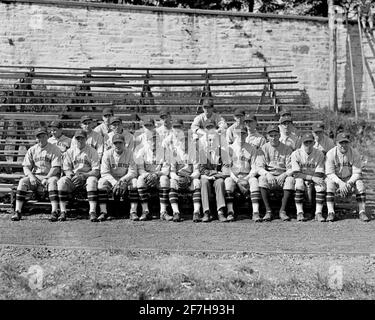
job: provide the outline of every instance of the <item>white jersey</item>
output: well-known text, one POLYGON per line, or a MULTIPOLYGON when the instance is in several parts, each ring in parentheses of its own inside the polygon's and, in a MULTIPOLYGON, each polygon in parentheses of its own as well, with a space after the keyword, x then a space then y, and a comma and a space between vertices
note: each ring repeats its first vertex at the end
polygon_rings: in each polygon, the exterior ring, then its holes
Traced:
POLYGON ((65 154, 63 162, 63 168, 64 172, 69 170, 75 173, 85 173, 89 172, 93 170, 100 170, 100 163, 97 151, 87 144, 81 151, 78 147, 71 147, 65 154))
POLYGON ((61 167, 61 151, 57 146, 47 142, 47 143, 43 148, 38 144, 31 147, 27 152, 23 161, 22 166, 30 169, 33 174, 40 175, 47 175, 52 167, 61 167))
POLYGON ((66 152, 70 147, 71 145, 71 141, 72 139, 64 135, 61 135, 58 139, 53 136, 48 139, 48 142, 55 145, 59 148, 62 153, 66 152))

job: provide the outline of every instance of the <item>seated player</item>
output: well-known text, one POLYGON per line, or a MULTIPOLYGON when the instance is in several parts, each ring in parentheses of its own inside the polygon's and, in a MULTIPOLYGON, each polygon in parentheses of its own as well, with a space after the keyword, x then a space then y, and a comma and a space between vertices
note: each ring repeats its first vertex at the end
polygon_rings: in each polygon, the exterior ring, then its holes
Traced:
POLYGON ((142 144, 137 146, 134 155, 138 171, 137 187, 142 208, 142 214, 139 220, 144 221, 151 218, 148 203, 150 195, 150 190, 155 188, 159 190, 160 204, 160 219, 165 220, 169 220, 167 209, 169 202, 169 197, 170 183, 169 179, 170 167, 169 163, 166 161, 164 152, 155 129, 155 125, 153 121, 147 121, 144 123, 145 133, 144 131, 145 138, 142 144))
POLYGON ((171 132, 171 116, 170 112, 163 109, 160 113, 160 120, 161 124, 160 126, 156 128, 156 132, 159 136, 160 137, 160 141, 163 141, 171 132))
POLYGON ((241 129, 245 128, 244 120, 245 116, 245 112, 243 109, 237 108, 234 112, 234 118, 235 122, 227 129, 226 134, 226 138, 228 145, 231 145, 240 134, 241 129))
POLYGON ((324 156, 331 149, 335 146, 334 142, 327 136, 324 133, 324 124, 320 123, 317 123, 313 125, 312 130, 313 135, 315 139, 315 141, 314 148, 315 148, 323 152, 324 156))
POLYGON ((325 198, 326 185, 324 180, 325 176, 324 155, 321 151, 314 148, 314 136, 310 133, 305 133, 302 138, 302 146, 291 154, 291 163, 293 175, 295 179, 295 201, 297 212, 297 221, 306 221, 303 210, 303 206, 304 194, 306 187, 314 186, 316 193, 316 204, 315 219, 320 222, 324 222, 325 220, 322 214, 322 211, 325 198))
POLYGON ((102 112, 102 120, 104 121, 93 129, 94 131, 100 133, 104 140, 107 134, 108 135, 111 131, 109 120, 110 122, 110 120, 114 115, 113 109, 106 107, 108 108, 104 108, 102 112))
POLYGON ((288 200, 294 190, 295 181, 292 176, 291 163, 291 154, 293 151, 290 147, 280 142, 280 134, 278 126, 274 125, 269 125, 267 128, 267 138, 268 142, 262 146, 261 151, 262 149, 265 159, 265 166, 267 173, 258 178, 260 188, 264 204, 266 208, 266 212, 272 217, 272 210, 269 203, 269 195, 270 189, 277 188, 283 189, 283 196, 281 206, 279 212, 279 218, 284 221, 289 221, 290 219, 286 212, 286 208, 288 200))
POLYGON ((294 129, 292 119, 289 112, 284 112, 282 116, 280 117, 279 121, 280 137, 280 141, 285 144, 289 146, 294 150, 296 150, 301 147, 301 142, 299 136, 294 129))
POLYGON ((58 205, 57 182, 60 175, 61 167, 61 153, 58 147, 48 142, 48 136, 47 129, 43 128, 38 128, 35 132, 37 143, 28 150, 23 161, 23 169, 25 176, 19 182, 16 193, 16 204, 14 213, 10 219, 14 221, 19 221, 21 217, 22 208, 25 201, 25 197, 28 190, 32 190, 35 192, 43 192, 44 190, 48 191, 50 201, 52 206, 51 221, 56 221, 58 213, 58 205))
POLYGON ((225 178, 229 177, 228 161, 228 157, 226 157, 225 150, 219 141, 225 140, 225 136, 221 139, 216 130, 215 122, 205 122, 205 139, 201 139, 199 142, 200 146, 199 151, 199 168, 201 175, 201 198, 203 210, 203 215, 202 222, 209 222, 212 220, 209 203, 210 195, 214 193, 216 200, 216 206, 219 222, 227 222, 227 218, 225 216, 224 211, 226 207, 225 198, 225 178))
POLYGON ((89 207, 89 214, 91 222, 98 222, 96 211, 98 193, 97 188, 100 166, 98 154, 94 148, 86 144, 87 134, 85 130, 77 130, 74 135, 77 145, 76 147, 71 147, 65 154, 63 162, 63 169, 65 176, 61 177, 58 182, 58 192, 60 203, 61 214, 58 220, 65 221, 67 217, 66 211, 69 195, 85 188, 87 192, 89 207))
MULTIPOLYGON (((259 174, 264 174, 264 159, 262 154, 255 146, 245 142, 248 132, 244 127, 240 132, 240 135, 229 148, 229 153, 230 161, 229 170, 230 176, 225 179, 226 204, 228 213, 227 220, 231 221, 235 220, 233 205, 233 194, 236 188, 239 188, 242 194, 247 197, 250 191, 250 196, 252 204, 252 217, 253 221, 258 222, 262 221, 259 214, 259 207, 260 193, 257 176, 259 174)), ((266 221, 269 216, 265 216, 266 221)))
POLYGON ((257 149, 258 149, 267 142, 264 136, 257 131, 257 121, 255 116, 254 115, 246 114, 244 120, 245 127, 246 127, 248 132, 248 136, 246 138, 246 142, 252 145, 257 149))
MULTIPOLYGON (((183 144, 177 139, 177 143, 169 145, 172 149, 170 158, 171 162, 170 175, 170 189, 169 198, 173 213, 173 221, 177 222, 181 220, 181 218, 178 201, 178 192, 181 191, 188 190, 193 191, 193 204, 194 208, 193 217, 193 222, 197 222, 201 221, 200 211, 201 207, 201 196, 199 164, 193 161, 185 151, 183 144)), ((182 131, 183 121, 177 119, 172 122, 174 135, 179 136, 178 131, 182 131)))
MULTIPOLYGON (((82 116, 81 119, 80 125, 82 130, 86 132, 87 137, 86 140, 86 144, 90 146, 96 150, 98 154, 99 158, 99 162, 101 160, 104 150, 104 139, 101 134, 97 132, 92 129, 93 123, 93 119, 89 116, 82 116)), ((78 145, 76 140, 74 136, 70 145, 75 147, 78 145)))
POLYGON ((100 210, 99 221, 110 220, 113 218, 107 212, 108 193, 112 191, 115 198, 125 198, 127 193, 130 204, 130 218, 133 220, 137 220, 138 193, 137 188, 137 168, 133 156, 132 150, 125 147, 125 139, 123 134, 114 134, 112 138, 113 147, 105 152, 102 159, 101 168, 101 177, 98 183, 98 199, 100 210))
POLYGON ((122 120, 120 118, 116 117, 112 117, 109 122, 110 130, 110 132, 104 137, 105 150, 110 150, 113 146, 112 139, 115 134, 119 134, 123 136, 124 138, 124 143, 125 143, 124 147, 132 151, 134 150, 134 136, 129 132, 123 128, 122 120))
POLYGON ((327 221, 334 221, 336 217, 335 218, 334 202, 335 192, 339 191, 342 196, 346 197, 355 191, 359 212, 359 217, 362 221, 366 222, 370 220, 366 213, 366 189, 362 177, 362 162, 359 153, 350 146, 350 135, 344 132, 338 135, 336 139, 336 146, 330 150, 328 152, 326 156, 326 165, 327 201, 327 206, 328 212, 327 221))
POLYGON ((57 145, 57 146, 60 150, 62 154, 66 152, 70 147, 71 143, 71 139, 63 134, 62 131, 63 126, 61 122, 59 121, 52 121, 50 125, 49 124, 50 130, 50 131, 52 135, 48 140, 49 143, 57 145))

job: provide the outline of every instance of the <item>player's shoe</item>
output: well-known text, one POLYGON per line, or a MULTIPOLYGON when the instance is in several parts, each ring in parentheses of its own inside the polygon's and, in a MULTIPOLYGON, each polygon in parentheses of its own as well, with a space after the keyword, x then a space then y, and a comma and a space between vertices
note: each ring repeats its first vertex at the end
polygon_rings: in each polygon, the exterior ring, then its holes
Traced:
POLYGON ((180 212, 175 212, 174 211, 173 216, 172 218, 174 222, 181 222, 182 220, 180 212))
POLYGON ((364 222, 369 222, 370 220, 368 216, 367 215, 364 210, 363 210, 359 212, 359 219, 363 221, 364 222))
POLYGON ((194 212, 193 215, 193 222, 201 222, 202 220, 201 215, 200 217, 200 212, 194 212))
POLYGON ((315 214, 315 220, 319 222, 326 222, 326 220, 323 216, 321 212, 319 212, 315 214))
POLYGON ((93 212, 89 212, 90 221, 93 222, 98 222, 98 218, 96 212, 92 211, 93 212))
POLYGON ((62 211, 58 219, 60 221, 66 221, 67 219, 67 215, 66 211, 62 211))
POLYGON ((286 213, 286 211, 280 211, 279 214, 279 218, 283 221, 288 221, 292 220, 290 218, 286 213))
POLYGON ((272 219, 272 211, 267 211, 265 215, 262 219, 263 221, 270 222, 272 219))
POLYGON ((298 222, 302 222, 306 221, 306 219, 304 215, 304 212, 299 212, 297 215, 297 220, 298 222))
POLYGON ((51 215, 49 220, 52 222, 54 222, 58 221, 59 214, 58 211, 54 211, 50 213, 52 214, 51 215))
POLYGON ((209 211, 206 211, 206 213, 205 211, 202 219, 202 222, 210 222, 211 220, 210 221, 210 216, 209 211))
POLYGON ((99 218, 98 216, 98 221, 101 222, 107 220, 108 214, 106 213, 100 213, 99 218))
POLYGON ((130 220, 135 221, 139 221, 139 218, 136 212, 132 211, 134 212, 130 212, 129 217, 130 220))
POLYGON ((261 222, 262 220, 260 217, 259 212, 253 212, 252 216, 252 220, 255 222, 261 222))
POLYGON ((227 220, 228 222, 232 222, 236 220, 235 219, 234 212, 229 212, 227 216, 227 220))
POLYGON ((173 220, 173 217, 170 215, 165 211, 161 212, 160 213, 160 220, 170 221, 173 220))
POLYGON ((221 222, 228 222, 228 221, 223 212, 221 210, 219 211, 218 212, 218 220, 221 222))
POLYGON ((150 219, 150 215, 149 211, 143 211, 143 212, 140 218, 139 217, 139 221, 145 221, 150 219))
POLYGON ((326 221, 331 222, 335 221, 336 217, 335 218, 335 213, 333 212, 329 212, 327 216, 327 217, 326 221))
POLYGON ((13 215, 11 216, 11 220, 13 221, 17 221, 21 220, 21 218, 22 216, 20 211, 14 211, 13 215))

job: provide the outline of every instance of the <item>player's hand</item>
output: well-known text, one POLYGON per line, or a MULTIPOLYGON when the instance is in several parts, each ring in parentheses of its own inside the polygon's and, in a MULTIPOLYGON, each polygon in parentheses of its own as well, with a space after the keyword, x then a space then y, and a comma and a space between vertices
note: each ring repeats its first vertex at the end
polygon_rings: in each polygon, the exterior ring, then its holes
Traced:
POLYGON ((267 173, 267 178, 268 182, 272 185, 276 185, 277 183, 276 177, 270 173, 267 173))
POLYGON ((39 180, 34 176, 32 176, 28 179, 30 179, 30 183, 32 186, 36 186, 39 180))
POLYGON ((45 187, 47 187, 48 183, 48 179, 46 178, 44 178, 41 182, 41 184, 45 187))
POLYGON ((348 193, 347 186, 347 184, 343 182, 342 181, 339 185, 339 190, 337 191, 339 191, 341 196, 344 197, 346 197, 348 193))
POLYGON ((276 178, 278 185, 282 186, 284 183, 287 176, 284 174, 282 174, 276 177, 276 178))
POLYGON ((323 185, 324 181, 323 178, 318 177, 314 176, 313 175, 312 180, 314 183, 314 184, 319 185, 323 185))

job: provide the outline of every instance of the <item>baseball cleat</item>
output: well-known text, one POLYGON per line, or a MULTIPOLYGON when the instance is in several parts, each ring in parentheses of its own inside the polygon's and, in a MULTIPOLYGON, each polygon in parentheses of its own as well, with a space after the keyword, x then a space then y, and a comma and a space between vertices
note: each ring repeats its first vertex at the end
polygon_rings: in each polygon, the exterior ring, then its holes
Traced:
POLYGON ((60 221, 66 221, 67 219, 67 215, 66 211, 62 211, 58 219, 60 221))
POLYGON ((319 222, 325 222, 326 220, 323 216, 321 212, 319 212, 315 214, 315 220, 319 222))
POLYGON ((173 217, 170 215, 165 211, 163 212, 161 212, 160 215, 160 220, 170 221, 173 220, 173 217))
POLYGON ((327 217, 326 221, 331 222, 335 221, 336 217, 335 218, 335 213, 333 212, 329 212, 327 217))
POLYGON ((209 212, 204 212, 203 219, 202 217, 202 222, 210 222, 211 221, 210 218, 209 212))
POLYGON ((89 213, 90 221, 93 222, 98 222, 98 218, 96 212, 91 212, 89 213))
POLYGON ((180 222, 182 221, 181 214, 178 212, 174 212, 173 214, 173 218, 172 218, 174 222, 180 222))
POLYGON ((234 213, 233 212, 229 212, 227 216, 227 221, 230 222, 235 221, 234 213))
POLYGON ((11 216, 11 220, 13 221, 17 221, 21 220, 21 212, 19 211, 14 211, 13 215, 11 216))
POLYGON ((286 211, 280 211, 279 216, 282 221, 290 221, 290 217, 286 214, 286 211))
POLYGON ((268 222, 270 222, 272 219, 272 211, 267 211, 265 215, 262 220, 268 222))
POLYGON ((306 221, 306 219, 304 215, 304 212, 299 212, 297 215, 297 220, 298 222, 302 222, 306 221))
POLYGON ((129 217, 130 220, 135 221, 139 221, 139 218, 136 212, 130 212, 129 217))
POLYGON ((253 212, 252 216, 252 220, 255 222, 261 222, 262 220, 260 217, 259 212, 253 212))
POLYGON ((193 215, 193 222, 201 222, 202 220, 202 218, 200 216, 200 212, 194 212, 193 215))
POLYGON ((370 220, 368 216, 367 215, 364 210, 363 210, 359 212, 359 219, 363 221, 364 222, 369 222, 370 220))
POLYGON ((49 220, 52 222, 54 222, 58 221, 58 217, 59 217, 58 211, 55 211, 51 212, 51 215, 49 220))
POLYGON ((218 220, 221 222, 228 222, 228 221, 223 212, 219 211, 218 214, 218 220))
POLYGON ((139 219, 139 221, 144 221, 149 220, 150 216, 150 215, 149 211, 144 211, 139 219))

